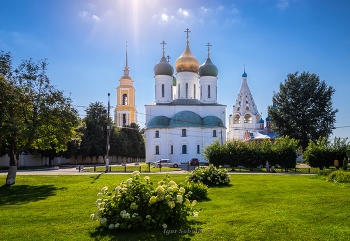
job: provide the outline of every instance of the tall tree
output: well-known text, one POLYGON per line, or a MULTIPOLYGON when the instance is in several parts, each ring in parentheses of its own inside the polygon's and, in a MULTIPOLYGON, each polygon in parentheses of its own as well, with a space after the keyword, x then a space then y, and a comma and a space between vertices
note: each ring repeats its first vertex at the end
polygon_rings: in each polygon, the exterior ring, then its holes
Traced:
POLYGON ((282 136, 289 136, 300 141, 300 144, 303 150, 305 150, 310 140, 315 141, 321 136, 327 138, 332 134, 335 122, 335 115, 338 111, 337 109, 333 109, 332 102, 332 97, 335 91, 333 87, 327 85, 325 81, 321 81, 318 75, 304 72, 299 75, 297 72, 293 74, 288 74, 285 82, 280 84, 280 92, 273 94, 273 106, 268 106, 268 113, 272 121, 273 129, 282 136))
POLYGON ((50 150, 54 145, 57 151, 65 150, 68 142, 74 133, 74 129, 78 122, 78 117, 77 112, 72 106, 72 102, 70 98, 64 96, 62 91, 57 90, 54 86, 50 85, 50 81, 46 74, 47 68, 47 63, 45 59, 34 63, 32 60, 25 60, 13 71, 11 54, 0 51, 0 76, 2 76, 1 84, 0 99, 1 124, 0 129, 0 145, 1 151, 9 155, 10 161, 10 165, 6 181, 6 184, 10 185, 15 183, 17 168, 17 161, 20 153, 31 149, 38 150, 50 150))
POLYGON ((82 142, 81 145, 81 149, 87 151, 87 149, 89 154, 85 153, 86 156, 94 157, 98 158, 100 156, 105 156, 106 154, 107 127, 107 114, 106 109, 101 102, 96 102, 94 103, 90 103, 89 107, 86 110, 86 116, 83 120, 85 124, 85 129, 83 132, 82 142))

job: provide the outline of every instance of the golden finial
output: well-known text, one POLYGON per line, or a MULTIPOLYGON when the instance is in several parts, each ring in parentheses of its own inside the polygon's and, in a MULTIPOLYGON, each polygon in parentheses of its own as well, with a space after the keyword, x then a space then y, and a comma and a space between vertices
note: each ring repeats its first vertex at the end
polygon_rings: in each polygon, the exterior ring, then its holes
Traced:
POLYGON ((188 37, 189 39, 189 33, 191 32, 187 27, 186 30, 183 32, 186 32, 187 35, 186 40, 187 38, 186 42, 189 43, 188 37))

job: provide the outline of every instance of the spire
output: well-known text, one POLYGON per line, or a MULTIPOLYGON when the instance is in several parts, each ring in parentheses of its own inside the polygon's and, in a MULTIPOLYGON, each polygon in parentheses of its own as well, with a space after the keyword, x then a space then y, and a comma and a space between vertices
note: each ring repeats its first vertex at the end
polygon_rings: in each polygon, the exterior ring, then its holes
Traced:
POLYGON ((162 57, 165 57, 165 49, 164 45, 166 44, 164 40, 159 44, 162 44, 163 45, 162 50, 162 57))
POLYGON ((186 32, 187 36, 186 37, 186 42, 188 46, 189 43, 189 39, 188 41, 189 35, 190 31, 191 32, 187 27, 186 30, 183 32, 186 32))
POLYGON ((124 68, 124 75, 129 75, 128 59, 128 55, 127 50, 128 44, 127 46, 128 42, 126 40, 126 64, 124 68))
POLYGON ((244 74, 243 72, 242 77, 247 77, 247 75, 245 71, 245 64, 243 65, 244 67, 244 74))
POLYGON ((208 57, 206 58, 210 58, 210 46, 212 46, 209 41, 206 46, 208 46, 208 57))

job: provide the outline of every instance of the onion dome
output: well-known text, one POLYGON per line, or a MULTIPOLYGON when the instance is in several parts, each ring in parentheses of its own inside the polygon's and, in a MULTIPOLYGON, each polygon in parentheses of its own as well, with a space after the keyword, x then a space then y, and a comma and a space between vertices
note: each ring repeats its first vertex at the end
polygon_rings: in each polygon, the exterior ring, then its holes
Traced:
POLYGON ((260 117, 259 123, 263 124, 264 122, 265 121, 261 118, 260 117))
POLYGON ((244 72, 242 75, 242 77, 247 77, 247 75, 245 71, 244 72))
POLYGON ((199 76, 212 76, 217 77, 218 73, 218 68, 214 65, 209 57, 208 57, 205 62, 205 63, 202 64, 199 69, 199 76))
POLYGON ((161 59, 154 67, 154 74, 157 75, 165 75, 172 76, 174 72, 174 70, 173 68, 168 62, 164 56, 163 55, 161 59))
POLYGON ((181 56, 176 60, 175 67, 177 72, 191 72, 198 73, 198 72, 200 65, 198 60, 194 57, 189 48, 188 42, 185 50, 181 56))
POLYGON ((270 117, 269 116, 264 120, 269 121, 270 121, 270 117))

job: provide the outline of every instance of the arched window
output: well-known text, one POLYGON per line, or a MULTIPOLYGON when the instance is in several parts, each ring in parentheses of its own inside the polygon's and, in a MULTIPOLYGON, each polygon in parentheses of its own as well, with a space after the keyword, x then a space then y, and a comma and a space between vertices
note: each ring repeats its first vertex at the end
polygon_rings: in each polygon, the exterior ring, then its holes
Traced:
POLYGON ((239 115, 235 115, 234 118, 234 124, 239 124, 240 122, 240 116, 239 115))
POLYGON ((188 97, 188 83, 186 83, 186 100, 188 97))
POLYGON ((216 130, 213 130, 213 137, 216 137, 217 135, 216 130))
POLYGON ((170 154, 173 154, 173 145, 171 145, 170 148, 170 154))
POLYGON ((182 129, 182 137, 186 137, 186 129, 182 129))
POLYGON ((200 154, 200 145, 197 145, 197 154, 200 154))
POLYGON ((252 123, 252 116, 250 114, 246 114, 244 117, 244 123, 252 123))
POLYGON ((158 155, 159 155, 160 151, 159 150, 159 146, 157 146, 159 145, 155 146, 155 154, 158 155))
POLYGON ((178 84, 178 97, 176 98, 180 99, 180 84, 178 84))
POLYGON ((196 99, 196 84, 194 84, 194 99, 196 99))
POLYGON ((166 96, 165 95, 164 83, 163 85, 162 83, 162 97, 166 96))
POLYGON ((182 145, 182 154, 187 154, 187 145, 182 145))
POLYGON ((208 98, 210 98, 210 85, 208 85, 208 98))
POLYGON ((122 99, 122 105, 128 105, 128 101, 127 94, 123 94, 122 99))
POLYGON ((159 131, 157 131, 159 130, 155 131, 155 138, 159 138, 159 131))

